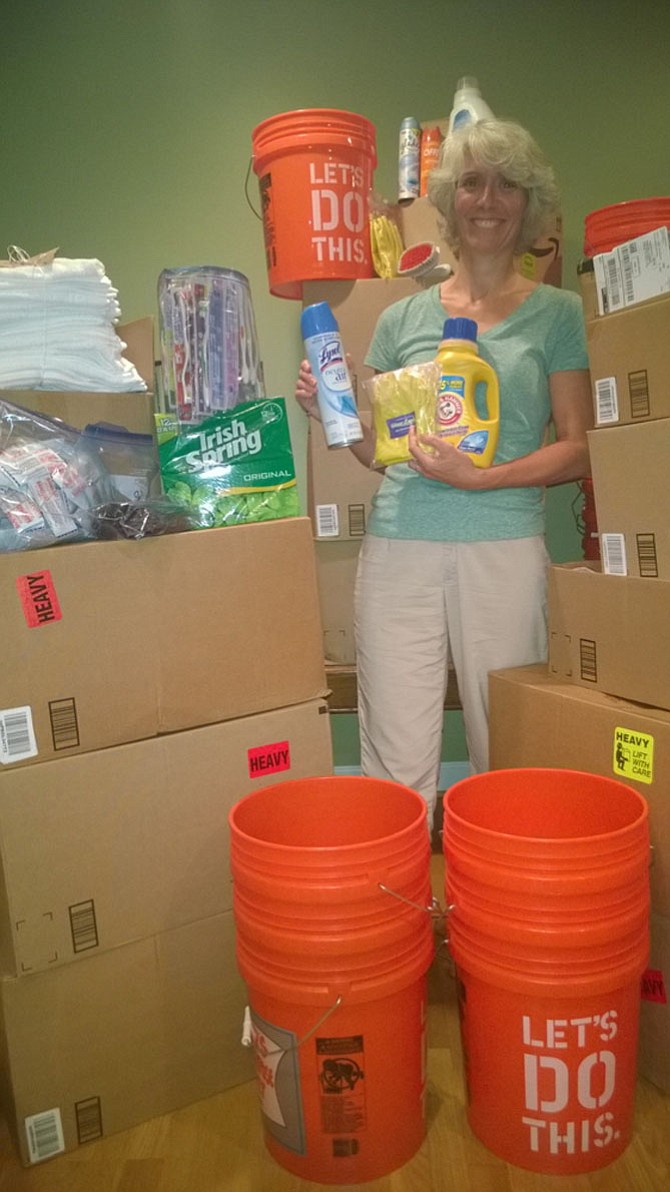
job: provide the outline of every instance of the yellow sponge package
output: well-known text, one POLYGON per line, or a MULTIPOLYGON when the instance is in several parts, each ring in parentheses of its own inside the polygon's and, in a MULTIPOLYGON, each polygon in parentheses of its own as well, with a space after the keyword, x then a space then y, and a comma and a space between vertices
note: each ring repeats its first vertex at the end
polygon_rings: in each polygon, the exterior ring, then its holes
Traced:
POLYGON ((440 370, 435 360, 377 375, 366 382, 373 414, 373 423, 376 439, 373 467, 382 468, 392 464, 407 462, 412 458, 409 451, 407 438, 409 427, 414 424, 418 434, 434 434, 436 429, 436 407, 440 370))

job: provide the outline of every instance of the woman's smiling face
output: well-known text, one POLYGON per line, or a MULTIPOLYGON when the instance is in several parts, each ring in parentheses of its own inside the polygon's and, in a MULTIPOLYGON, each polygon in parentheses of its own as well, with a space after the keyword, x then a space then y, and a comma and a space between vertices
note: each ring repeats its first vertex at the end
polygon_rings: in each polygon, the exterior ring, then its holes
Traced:
POLYGON ((497 254, 504 250, 514 254, 527 204, 527 196, 525 190, 509 179, 498 169, 476 164, 471 161, 466 163, 457 183, 455 197, 455 210, 462 249, 471 249, 480 253, 497 254))

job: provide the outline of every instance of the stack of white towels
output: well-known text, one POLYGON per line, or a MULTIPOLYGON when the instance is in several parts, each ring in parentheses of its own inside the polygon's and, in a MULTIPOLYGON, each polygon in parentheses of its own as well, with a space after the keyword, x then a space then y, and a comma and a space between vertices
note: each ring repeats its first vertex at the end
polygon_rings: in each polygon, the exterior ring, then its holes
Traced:
POLYGON ((0 389, 25 389, 107 391, 145 391, 147 387, 132 363, 121 355, 125 345, 114 329, 121 313, 118 295, 99 260, 55 257, 46 264, 12 263, 0 268, 0 389))

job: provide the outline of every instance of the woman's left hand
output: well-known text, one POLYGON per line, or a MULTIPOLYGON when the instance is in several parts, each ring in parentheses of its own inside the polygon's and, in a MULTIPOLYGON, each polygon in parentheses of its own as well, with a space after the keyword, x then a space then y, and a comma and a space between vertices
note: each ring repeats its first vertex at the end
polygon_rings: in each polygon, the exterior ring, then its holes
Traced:
POLYGON ((473 490, 480 488, 481 472, 466 453, 457 450, 448 440, 436 435, 425 435, 417 436, 415 428, 411 427, 408 434, 408 444, 413 460, 408 466, 425 477, 462 489, 473 490))

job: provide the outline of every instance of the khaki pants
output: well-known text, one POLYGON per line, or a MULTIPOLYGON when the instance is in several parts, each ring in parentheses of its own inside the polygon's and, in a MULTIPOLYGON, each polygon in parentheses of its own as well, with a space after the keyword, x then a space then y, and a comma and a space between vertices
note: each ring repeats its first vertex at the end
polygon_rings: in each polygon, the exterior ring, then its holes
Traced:
POLYGON ((547 653, 546 579, 549 560, 543 537, 464 543, 385 539, 367 536, 361 547, 355 590, 355 608, 359 720, 362 773, 403 783, 418 791, 426 800, 432 824, 440 765, 447 670, 450 659, 457 675, 470 762, 476 773, 488 769, 488 671, 543 661, 547 653))

